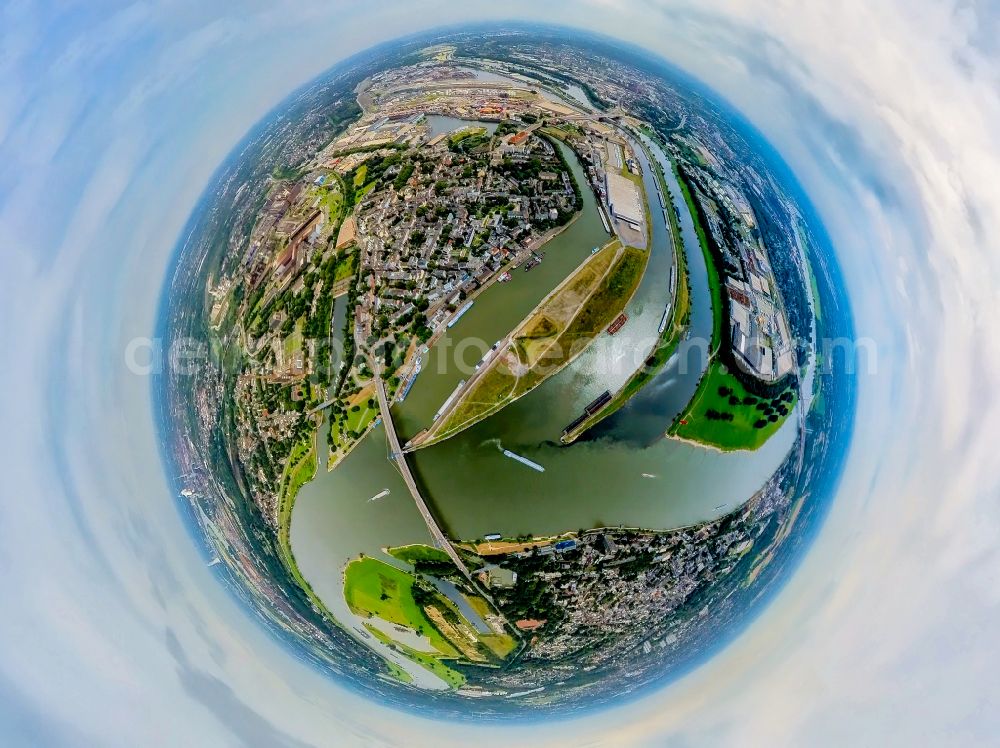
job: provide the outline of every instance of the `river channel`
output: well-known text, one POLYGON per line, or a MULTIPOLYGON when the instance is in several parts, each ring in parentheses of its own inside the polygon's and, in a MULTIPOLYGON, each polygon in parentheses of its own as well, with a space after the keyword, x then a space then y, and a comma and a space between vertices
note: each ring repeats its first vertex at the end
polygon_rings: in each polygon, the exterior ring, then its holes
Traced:
MULTIPOLYGON (((573 363, 532 392, 486 420, 445 441, 411 455, 412 464, 443 524, 453 536, 471 539, 491 533, 544 535, 582 528, 619 525, 659 529, 685 526, 730 512, 761 487, 789 451, 796 432, 792 418, 757 452, 722 453, 662 437, 674 416, 690 401, 705 365, 703 352, 711 331, 712 317, 705 265, 691 219, 666 157, 653 143, 645 144, 664 165, 669 196, 681 209, 681 227, 691 272, 692 335, 659 375, 595 437, 565 447, 557 441, 562 429, 605 389, 616 390, 649 352, 667 301, 672 253, 666 220, 659 205, 652 167, 642 148, 637 148, 653 217, 651 255, 646 275, 628 307, 629 321, 615 337, 603 335, 573 363), (505 457, 501 449, 511 450, 545 467, 542 473, 505 457)), ((455 340, 483 339, 490 345, 522 319, 529 285, 518 276, 512 283, 490 287, 448 334, 455 340)), ((591 245, 605 237, 592 193, 587 190, 583 217, 549 245, 542 269, 559 250, 559 258, 585 258, 591 245)), ((401 410, 423 426, 461 377, 456 372, 435 368, 421 374, 401 410)), ((538 286, 539 298, 569 271, 561 267, 555 277, 538 286)), ((429 360, 433 365, 444 352, 432 349, 429 360)), ((474 364, 482 350, 464 359, 474 364)), ((582 186, 586 184, 578 167, 573 167, 582 186)))
MULTIPOLYGON (((291 545, 300 570, 313 589, 341 625, 354 636, 410 674, 416 684, 424 688, 441 689, 445 683, 425 669, 391 649, 370 634, 362 624, 378 622, 362 619, 351 612, 344 597, 344 566, 362 554, 374 557, 405 570, 409 567, 382 551, 383 548, 418 543, 432 545, 433 541, 402 478, 387 458, 384 426, 378 425, 333 472, 326 471, 326 424, 320 430, 321 463, 315 479, 300 489, 293 512, 290 531, 291 545), (389 494, 375 499, 386 488, 389 494)), ((415 639, 406 643, 418 649, 430 646, 415 639)), ((401 639, 401 631, 392 631, 392 638, 401 639)))
MULTIPOLYGON (((637 148, 654 219, 648 271, 628 308, 629 323, 615 336, 602 335, 587 352, 527 396, 461 434, 409 457, 427 498, 449 533, 469 540, 489 533, 542 535, 610 524, 661 529, 685 526, 730 512, 761 487, 787 454, 796 434, 792 418, 757 452, 721 453, 661 437, 671 421, 693 394, 703 366, 697 345, 683 346, 660 375, 592 437, 564 447, 557 440, 563 428, 601 391, 619 386, 631 371, 621 362, 633 360, 637 346, 644 357, 666 305, 673 252, 649 162, 643 150, 637 148), (502 456, 501 447, 525 456, 546 467, 540 473, 502 456)), ((381 425, 332 472, 322 471, 300 492, 293 515, 292 542, 301 569, 324 600, 343 600, 340 573, 344 563, 359 553, 377 554, 383 546, 430 541, 401 479, 388 459, 381 425), (386 487, 392 492, 382 500, 367 501, 386 487)), ((586 198, 581 217, 543 247, 544 261, 531 271, 515 270, 512 282, 492 285, 424 357, 423 369, 405 401, 393 409, 403 439, 430 423, 434 413, 490 345, 511 330, 553 287, 608 237, 580 164, 569 149, 563 149, 586 198)), ((690 217, 666 157, 653 143, 644 143, 664 168, 669 199, 679 206, 692 290, 692 341, 708 337, 712 324, 705 266, 690 217)))

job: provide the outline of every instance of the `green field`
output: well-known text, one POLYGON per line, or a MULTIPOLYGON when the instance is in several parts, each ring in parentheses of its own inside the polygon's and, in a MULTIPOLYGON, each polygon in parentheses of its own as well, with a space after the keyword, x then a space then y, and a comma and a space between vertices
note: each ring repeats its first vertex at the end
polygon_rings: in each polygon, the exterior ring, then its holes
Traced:
MULTIPOLYGON (((462 687, 466 681, 465 676, 460 672, 450 667, 433 655, 415 650, 394 640, 386 634, 373 626, 366 625, 366 629, 377 639, 433 673, 454 689, 462 687)), ((397 666, 390 664, 390 672, 392 676, 397 666)))
POLYGON ((453 147, 457 146, 467 139, 475 137, 483 136, 487 131, 485 127, 475 126, 469 126, 458 130, 448 137, 449 144, 453 147))
POLYGON ((283 340, 283 352, 286 365, 295 355, 301 351, 303 344, 303 332, 304 318, 300 317, 295 323, 293 331, 283 340))
POLYGON ((308 200, 311 204, 318 198, 321 206, 325 208, 330 222, 335 225, 339 220, 341 210, 343 203, 343 195, 339 178, 332 173, 324 185, 311 185, 308 189, 308 200))
POLYGON ((363 403, 358 411, 349 410, 346 419, 346 426, 348 430, 356 432, 363 432, 378 414, 378 407, 370 407, 363 403))
MULTIPOLYGON (((435 651, 419 651, 371 625, 365 625, 373 635, 405 656, 439 676, 452 687, 460 687, 465 681, 465 677, 442 660, 450 659, 475 662, 482 665, 499 664, 517 645, 516 639, 506 634, 478 634, 454 603, 416 575, 374 558, 362 557, 349 563, 345 569, 344 586, 345 599, 351 611, 362 618, 375 618, 410 629, 427 638, 435 651)), ((393 557, 420 562, 450 561, 444 553, 427 545, 416 544, 389 549, 393 557)), ((489 604, 481 597, 469 594, 465 598, 482 616, 490 613, 489 604)), ((396 676, 390 667, 390 675, 396 676)))
POLYGON ((502 660, 508 656, 515 648, 517 644, 516 640, 508 634, 498 635, 479 635, 479 641, 487 647, 498 659, 502 660))
POLYGON ((570 133, 560 127, 552 125, 546 126, 538 129, 539 133, 559 139, 561 141, 565 141, 570 133))
MULTIPOLYGON (((826 411, 825 395, 822 386, 818 385, 810 405, 810 410, 822 416, 826 411)), ((818 383, 820 379, 817 375, 816 379, 818 383)))
POLYGON ((333 419, 329 437, 329 445, 333 451, 342 454, 356 442, 352 434, 363 434, 369 427, 379 414, 377 405, 373 407, 368 406, 367 401, 362 401, 357 411, 353 410, 353 406, 347 408, 347 412, 339 414, 333 419))
POLYGON ((352 612, 363 617, 374 617, 410 628, 429 637, 432 645, 443 655, 456 658, 459 652, 444 638, 427 617, 413 597, 413 587, 416 581, 413 575, 380 560, 369 557, 364 557, 350 562, 345 569, 344 595, 348 605, 352 612))
MULTIPOLYGON (((390 677, 404 684, 411 684, 413 679, 409 672, 406 671, 393 662, 387 660, 386 662, 390 677)), ((369 626, 369 631, 372 629, 369 626)))
POLYGON ((437 563, 451 563, 451 559, 445 551, 423 544, 413 544, 411 545, 401 546, 387 549, 388 553, 399 560, 412 565, 419 561, 437 563))
MULTIPOLYGON (((641 279, 649 253, 632 247, 625 247, 621 258, 572 321, 561 337, 561 341, 574 342, 576 338, 593 338, 602 332, 615 318, 627 304, 641 279)), ((562 348, 567 351, 573 346, 564 344, 562 348)))
POLYGON ((760 398, 753 395, 716 359, 710 363, 690 404, 677 418, 669 431, 669 435, 712 446, 724 451, 757 449, 773 435, 793 411, 796 400, 795 388, 789 387, 776 398, 760 398), (782 407, 787 411, 783 416, 779 411, 769 415, 760 406, 782 407), (726 415, 726 419, 709 417, 713 413, 726 415), (791 399, 782 401, 781 396, 788 397, 785 393, 791 393, 791 399))
POLYGON ((814 274, 811 267, 807 267, 812 296, 813 307, 814 315, 818 325, 822 320, 822 309, 818 285, 814 274))
POLYGON ((356 271, 358 256, 356 252, 349 252, 338 260, 335 269, 333 282, 336 283, 354 275, 356 271))
MULTIPOLYGON (((341 209, 343 205, 343 196, 340 190, 331 187, 323 191, 322 196, 322 204, 326 207, 330 222, 337 222, 340 216, 341 209)), ((338 184, 336 181, 332 184, 338 184)))
MULTIPOLYGON (((494 635, 479 635, 479 641, 488 647, 498 659, 505 659, 515 648, 518 642, 509 634, 494 635)), ((479 596, 465 595, 465 599, 476 612, 485 620, 492 612, 486 600, 479 596)))

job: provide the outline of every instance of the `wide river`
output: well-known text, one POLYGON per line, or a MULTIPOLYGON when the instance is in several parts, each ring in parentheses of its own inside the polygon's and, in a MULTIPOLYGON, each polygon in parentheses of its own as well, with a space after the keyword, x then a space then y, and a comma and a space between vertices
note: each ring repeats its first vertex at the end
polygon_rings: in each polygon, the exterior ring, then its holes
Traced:
MULTIPOLYGON (((691 398, 704 365, 699 344, 686 342, 665 368, 631 403, 579 442, 566 447, 557 440, 564 427, 596 396, 623 383, 651 345, 667 301, 672 253, 667 225, 658 200, 653 167, 642 149, 637 149, 654 220, 648 270, 627 310, 629 321, 615 337, 604 334, 567 368, 512 405, 457 436, 408 456, 429 503, 453 538, 474 539, 489 533, 543 535, 598 526, 628 526, 667 530, 727 514, 757 491, 778 466, 795 440, 795 419, 791 419, 757 452, 721 453, 661 437, 674 417, 691 398), (545 466, 541 473, 503 456, 504 447, 545 466)), ((333 472, 322 471, 299 494, 292 517, 291 543, 302 572, 338 617, 350 615, 343 602, 341 573, 345 562, 361 553, 379 556, 379 547, 431 540, 398 472, 388 458, 383 427, 379 425, 333 472), (375 501, 368 500, 387 487, 391 494, 375 501)), ((424 357, 423 368, 404 403, 395 406, 394 415, 403 440, 429 424, 438 408, 493 343, 503 337, 565 276, 608 238, 582 168, 569 148, 563 149, 585 196, 581 217, 543 247, 544 261, 530 272, 514 270, 512 282, 492 285, 424 357)), ((643 142, 663 168, 670 200, 679 206, 692 290, 691 340, 707 339, 711 329, 711 309, 704 262, 691 219, 665 155, 645 138, 643 142)))

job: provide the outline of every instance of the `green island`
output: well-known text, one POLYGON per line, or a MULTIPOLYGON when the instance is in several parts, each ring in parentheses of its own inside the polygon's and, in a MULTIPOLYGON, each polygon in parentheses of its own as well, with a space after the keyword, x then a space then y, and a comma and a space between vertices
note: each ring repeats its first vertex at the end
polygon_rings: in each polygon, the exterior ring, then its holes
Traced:
POLYGON ((405 563, 415 566, 419 563, 444 564, 451 564, 450 556, 440 549, 422 544, 412 544, 387 549, 388 554, 405 563))

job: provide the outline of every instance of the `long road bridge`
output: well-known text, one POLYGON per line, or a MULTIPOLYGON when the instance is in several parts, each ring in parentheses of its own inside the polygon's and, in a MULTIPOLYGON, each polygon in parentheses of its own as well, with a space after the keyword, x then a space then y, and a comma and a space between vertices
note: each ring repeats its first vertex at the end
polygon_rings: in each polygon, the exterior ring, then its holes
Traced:
POLYGON ((390 406, 380 368, 375 360, 371 362, 379 405, 389 445, 390 455, 400 472, 431 535, 438 546, 445 551, 465 577, 472 581, 471 573, 451 543, 440 528, 421 494, 408 464, 392 420, 390 406))

